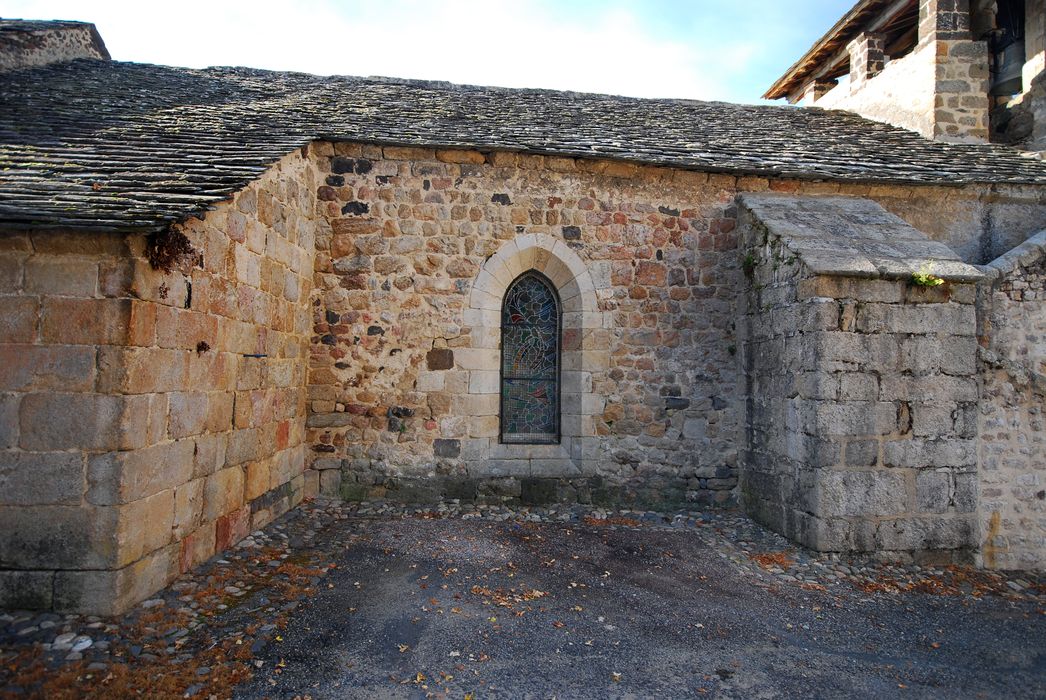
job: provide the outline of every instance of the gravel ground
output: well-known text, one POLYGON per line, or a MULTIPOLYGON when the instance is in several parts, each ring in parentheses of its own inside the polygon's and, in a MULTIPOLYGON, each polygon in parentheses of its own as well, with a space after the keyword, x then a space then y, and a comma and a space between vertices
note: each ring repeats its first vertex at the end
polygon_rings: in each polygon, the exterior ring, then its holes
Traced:
POLYGON ((20 613, 0 614, 0 697, 445 698, 763 697, 1046 697, 1046 585, 1039 575, 1008 576, 960 567, 922 568, 805 552, 732 510, 675 514, 562 508, 524 509, 447 504, 435 509, 317 501, 298 509, 119 618, 20 613))

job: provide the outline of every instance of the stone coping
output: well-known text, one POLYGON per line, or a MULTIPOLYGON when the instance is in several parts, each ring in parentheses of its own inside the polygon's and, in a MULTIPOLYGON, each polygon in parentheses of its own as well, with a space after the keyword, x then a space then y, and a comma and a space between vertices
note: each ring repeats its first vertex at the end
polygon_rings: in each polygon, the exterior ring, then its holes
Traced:
POLYGON ((962 261, 957 254, 944 244, 933 240, 872 200, 845 196, 803 196, 763 193, 745 193, 737 197, 741 207, 775 236, 814 274, 864 278, 907 279, 917 272, 928 272, 951 282, 976 282, 985 275, 975 267, 962 261))
POLYGON ((978 268, 986 277, 993 280, 1011 273, 1021 266, 1030 266, 1046 256, 1046 229, 1044 229, 989 263, 978 268))

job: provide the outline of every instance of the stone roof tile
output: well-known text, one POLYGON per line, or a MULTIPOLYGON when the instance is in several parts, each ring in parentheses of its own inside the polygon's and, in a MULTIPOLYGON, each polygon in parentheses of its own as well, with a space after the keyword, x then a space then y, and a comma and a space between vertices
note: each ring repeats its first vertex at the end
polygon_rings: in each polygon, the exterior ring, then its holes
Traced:
POLYGON ((557 91, 492 88, 376 78, 328 77, 237 68, 188 69, 129 63, 82 60, 0 75, 0 222, 11 225, 157 229, 199 213, 246 185, 282 156, 315 139, 435 147, 514 151, 586 158, 604 158, 703 171, 798 178, 953 185, 978 182, 1046 184, 1046 165, 1001 147, 944 144, 845 112, 665 99, 654 100, 557 91))

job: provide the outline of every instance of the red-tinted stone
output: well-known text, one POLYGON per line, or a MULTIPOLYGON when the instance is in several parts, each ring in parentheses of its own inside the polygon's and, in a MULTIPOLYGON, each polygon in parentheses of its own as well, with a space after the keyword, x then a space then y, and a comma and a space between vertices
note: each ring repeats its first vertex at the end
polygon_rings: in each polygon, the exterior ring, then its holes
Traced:
POLYGON ((642 261, 636 266, 636 283, 640 285, 651 286, 664 286, 667 278, 667 271, 664 265, 659 263, 642 261))

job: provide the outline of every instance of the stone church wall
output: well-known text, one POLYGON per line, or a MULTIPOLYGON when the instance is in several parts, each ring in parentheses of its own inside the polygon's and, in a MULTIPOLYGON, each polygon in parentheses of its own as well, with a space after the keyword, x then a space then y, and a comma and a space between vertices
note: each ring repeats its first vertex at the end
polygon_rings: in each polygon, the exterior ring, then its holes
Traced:
POLYGON ((984 268, 990 278, 982 285, 979 306, 983 349, 981 354, 980 453, 980 499, 981 555, 984 566, 1005 569, 1046 569, 1046 390, 1046 230, 984 268))
POLYGON ((488 153, 317 143, 292 154, 205 217, 180 225, 198 255, 190 264, 164 274, 149 266, 144 235, 77 231, 4 231, 0 239, 0 529, 0 604, 108 613, 122 609, 317 491, 349 498, 471 498, 533 502, 552 500, 660 505, 728 502, 735 498, 746 407, 735 312, 746 281, 738 245, 736 196, 743 191, 867 196, 976 262, 1003 239, 1027 237, 1034 222, 1046 219, 1044 194, 1032 188, 893 186, 808 182, 677 171, 612 162, 488 153), (509 447, 498 443, 499 299, 516 274, 536 267, 556 284, 563 307, 562 444, 509 447))
POLYGON ((153 269, 148 260, 144 236, 85 232, 6 232, 0 239, 0 524, 0 604, 106 613, 121 610, 299 502, 306 488, 303 472, 304 389, 308 336, 307 301, 312 284, 314 185, 309 161, 296 152, 215 211, 182 227, 199 257, 168 274, 153 269))
POLYGON ((936 43, 927 43, 904 56, 887 62, 880 73, 854 86, 849 81, 840 83, 811 104, 827 109, 841 109, 855 112, 865 117, 916 131, 929 138, 934 137, 934 90, 935 82, 934 69, 937 51, 936 43))
POLYGON ((927 138, 951 142, 985 143, 989 138, 988 69, 987 43, 965 39, 942 40, 932 34, 923 38, 911 52, 882 64, 882 38, 879 34, 879 71, 866 79, 855 78, 855 71, 869 70, 867 65, 851 66, 850 81, 841 83, 813 102, 813 106, 851 111, 870 119, 917 131, 927 138))
POLYGON ((353 498, 381 497, 429 501, 442 497, 493 500, 673 503, 727 501, 736 483, 737 378, 732 329, 732 302, 738 274, 731 191, 705 174, 639 168, 624 164, 471 152, 410 150, 338 144, 320 166, 329 175, 319 197, 329 202, 331 234, 318 243, 314 357, 310 377, 312 467, 320 472, 322 492, 353 498), (562 445, 499 445, 500 296, 513 278, 531 267, 542 271, 557 285, 563 305, 562 445))
MULTIPOLYGON (((318 192, 331 226, 318 243, 309 426, 310 466, 320 474, 322 492, 357 499, 381 497, 429 501, 442 497, 494 500, 671 503, 728 501, 736 485, 743 391, 734 329, 736 300, 744 286, 737 244, 735 197, 744 190, 857 195, 871 198, 976 261, 1001 238, 992 221, 1046 220, 1043 193, 1019 188, 880 186, 795 181, 683 172, 616 163, 477 152, 335 144, 321 145, 319 166, 326 178, 318 192), (561 446, 502 446, 498 440, 498 311, 502 292, 514 277, 532 265, 554 277, 568 308, 564 320, 564 438, 561 446)), ((1004 234, 1021 236, 1019 225, 1004 234)))

